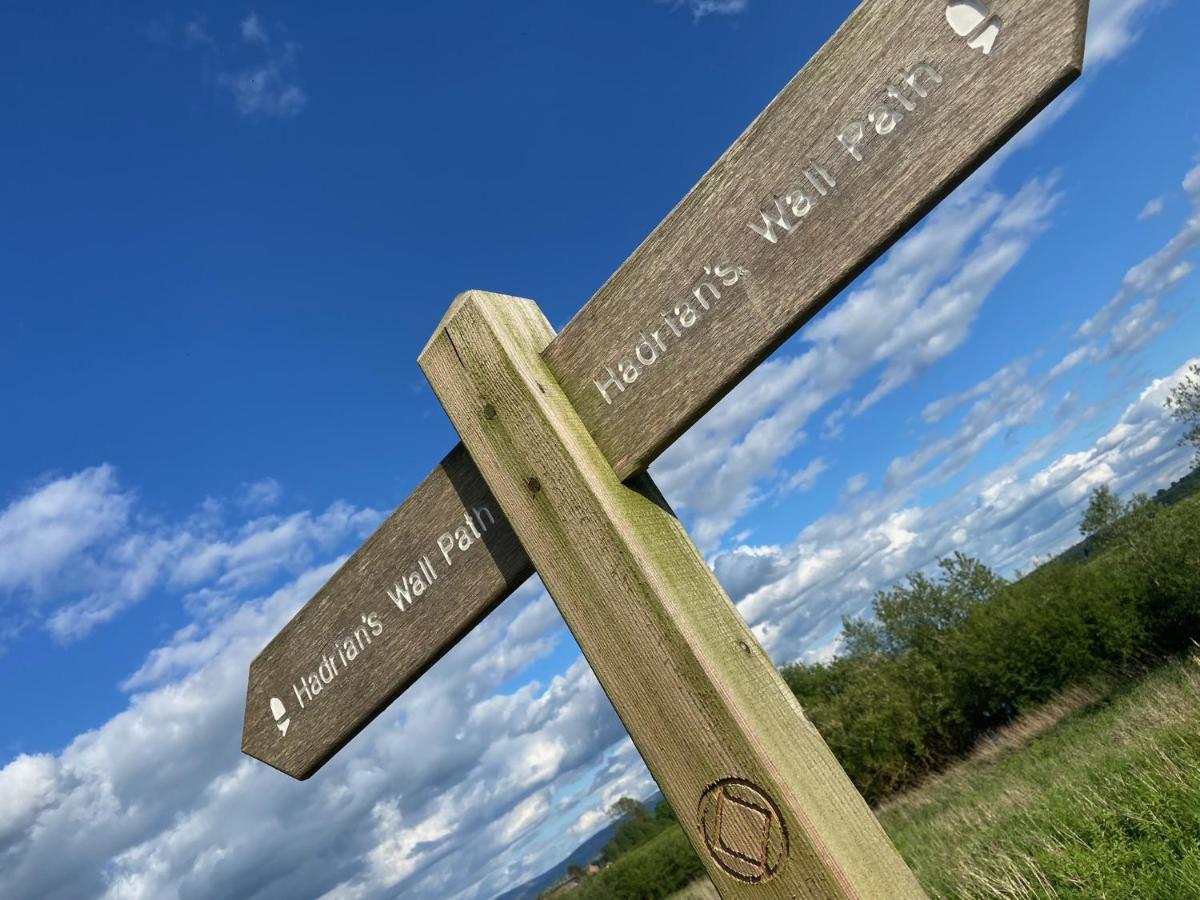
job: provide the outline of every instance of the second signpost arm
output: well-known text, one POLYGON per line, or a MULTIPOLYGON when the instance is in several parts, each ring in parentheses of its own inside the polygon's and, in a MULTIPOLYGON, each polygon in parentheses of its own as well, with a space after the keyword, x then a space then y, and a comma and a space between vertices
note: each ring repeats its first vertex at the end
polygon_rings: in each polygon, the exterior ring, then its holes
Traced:
POLYGON ((422 367, 723 897, 804 898, 923 898, 916 881, 738 613, 647 475, 622 485, 539 356, 555 334, 535 304, 526 300, 473 291, 458 297, 419 359, 422 367))

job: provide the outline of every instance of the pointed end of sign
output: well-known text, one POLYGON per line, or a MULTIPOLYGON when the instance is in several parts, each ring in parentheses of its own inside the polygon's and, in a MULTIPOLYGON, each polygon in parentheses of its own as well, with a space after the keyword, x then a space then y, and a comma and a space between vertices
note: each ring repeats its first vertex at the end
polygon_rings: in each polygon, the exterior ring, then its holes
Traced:
POLYGON ((295 735, 290 733, 292 718, 283 700, 278 697, 268 695, 263 685, 255 681, 262 654, 252 662, 248 675, 247 694, 240 748, 242 753, 267 765, 296 780, 307 780, 320 766, 310 764, 304 769, 296 768, 295 735))

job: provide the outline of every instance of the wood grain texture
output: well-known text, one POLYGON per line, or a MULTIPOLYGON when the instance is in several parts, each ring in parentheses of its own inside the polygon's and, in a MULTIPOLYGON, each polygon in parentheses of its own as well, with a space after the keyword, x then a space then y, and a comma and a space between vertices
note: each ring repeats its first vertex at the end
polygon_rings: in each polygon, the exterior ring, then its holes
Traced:
POLYGON ((459 444, 407 499, 277 635, 251 664, 241 750, 298 779, 310 776, 533 572, 531 564, 465 449, 459 444), (338 669, 315 697, 301 709, 294 690, 299 679, 321 678, 320 661, 362 625, 362 615, 376 614, 382 630, 354 659, 345 664, 337 658, 338 669), (465 524, 463 515, 474 509, 489 509, 496 518, 465 553, 455 544, 449 566, 440 552, 438 538, 465 524), (399 578, 422 570, 420 557, 427 556, 438 578, 401 610, 391 598, 399 578), (286 705, 289 723, 286 735, 281 734, 269 706, 273 696, 286 705))
POLYGON ((1088 0, 987 0, 1003 26, 990 54, 973 48, 948 25, 946 0, 867 0, 859 8, 565 328, 545 353, 549 366, 615 470, 625 476, 642 470, 732 387, 834 296, 1081 72, 1088 0), (774 244, 752 229, 764 208, 779 213, 773 201, 796 189, 807 195, 812 207, 787 233, 778 227, 774 244), (883 107, 905 116, 882 136, 869 124, 857 161, 838 139, 845 126, 883 107), (636 381, 605 399, 594 384, 624 356, 640 370, 636 381), (659 315, 688 300, 700 318, 678 338, 659 315), (915 71, 920 64, 931 67, 941 82, 924 70, 903 91, 904 101, 889 98, 884 89, 897 73, 915 71), (738 265, 750 273, 729 287, 703 271, 721 264, 738 265), (659 357, 645 366, 633 351, 648 336, 659 357), (722 294, 703 293, 711 308, 702 311, 692 289, 708 282, 722 294), (830 178, 815 175, 825 195, 805 175, 816 163, 830 178))
MULTIPOLYGON (((831 298, 1076 76, 1082 63, 1087 0, 988 0, 1003 26, 989 54, 973 48, 947 24, 945 0, 866 0, 548 347, 544 359, 619 477, 633 476, 831 298), (601 371, 627 357, 637 363, 637 347, 657 329, 665 349, 607 404, 593 383, 601 371), (903 116, 886 136, 871 130, 857 161, 837 139, 847 124, 869 115, 883 98, 903 116), (797 189, 811 193, 811 209, 800 219, 786 202, 791 227, 771 244, 749 225, 797 189), (701 287, 707 306, 690 326, 683 326, 673 309, 707 281, 721 293, 719 299, 701 287), (923 74, 896 99, 885 94, 889 79, 924 63, 937 72, 940 83, 923 74), (822 196, 807 175, 815 162, 829 177, 822 196), (718 276, 702 270, 727 263, 746 274, 718 276)), ((442 528, 462 516, 464 505, 453 483, 481 484, 467 455, 458 447, 267 647, 251 668, 243 744, 247 753, 300 778, 309 775, 499 603, 532 569, 501 515, 489 540, 498 552, 477 556, 433 587, 423 605, 388 622, 385 643, 363 659, 371 673, 348 666, 311 708, 329 718, 309 724, 309 708, 292 718, 288 736, 281 735, 267 705, 321 649, 354 627, 367 605, 383 611, 390 604, 385 593, 442 528)))
POLYGON ((420 358, 422 367, 512 524, 592 667, 724 898, 911 898, 925 895, 793 696, 647 475, 622 485, 539 354, 553 337, 553 330, 532 302, 472 291, 459 298, 420 358))

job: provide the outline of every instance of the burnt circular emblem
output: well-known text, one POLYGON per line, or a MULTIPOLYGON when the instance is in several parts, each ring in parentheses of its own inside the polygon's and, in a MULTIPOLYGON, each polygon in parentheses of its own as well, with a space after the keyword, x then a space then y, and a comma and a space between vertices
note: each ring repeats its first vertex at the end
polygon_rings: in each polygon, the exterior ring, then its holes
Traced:
POLYGON ((717 782, 706 789, 700 800, 698 811, 699 821, 705 844, 712 857, 725 872, 744 882, 755 883, 768 881, 779 872, 787 858, 788 840, 784 821, 777 805, 763 789, 744 779, 728 778, 717 782))

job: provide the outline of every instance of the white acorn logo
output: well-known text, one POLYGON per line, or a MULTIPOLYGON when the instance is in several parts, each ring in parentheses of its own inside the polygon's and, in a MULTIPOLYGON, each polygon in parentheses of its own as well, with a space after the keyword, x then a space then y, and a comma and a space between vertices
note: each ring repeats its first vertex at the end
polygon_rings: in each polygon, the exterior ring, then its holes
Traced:
POLYGON ((947 5, 946 20, 960 37, 968 38, 968 47, 981 50, 985 55, 990 54, 998 39, 1002 25, 1000 18, 991 12, 987 5, 977 0, 955 0, 947 5))
POLYGON ((277 726, 281 733, 281 736, 286 736, 290 721, 287 717, 287 711, 285 706, 279 698, 275 697, 270 697, 270 709, 277 726))

